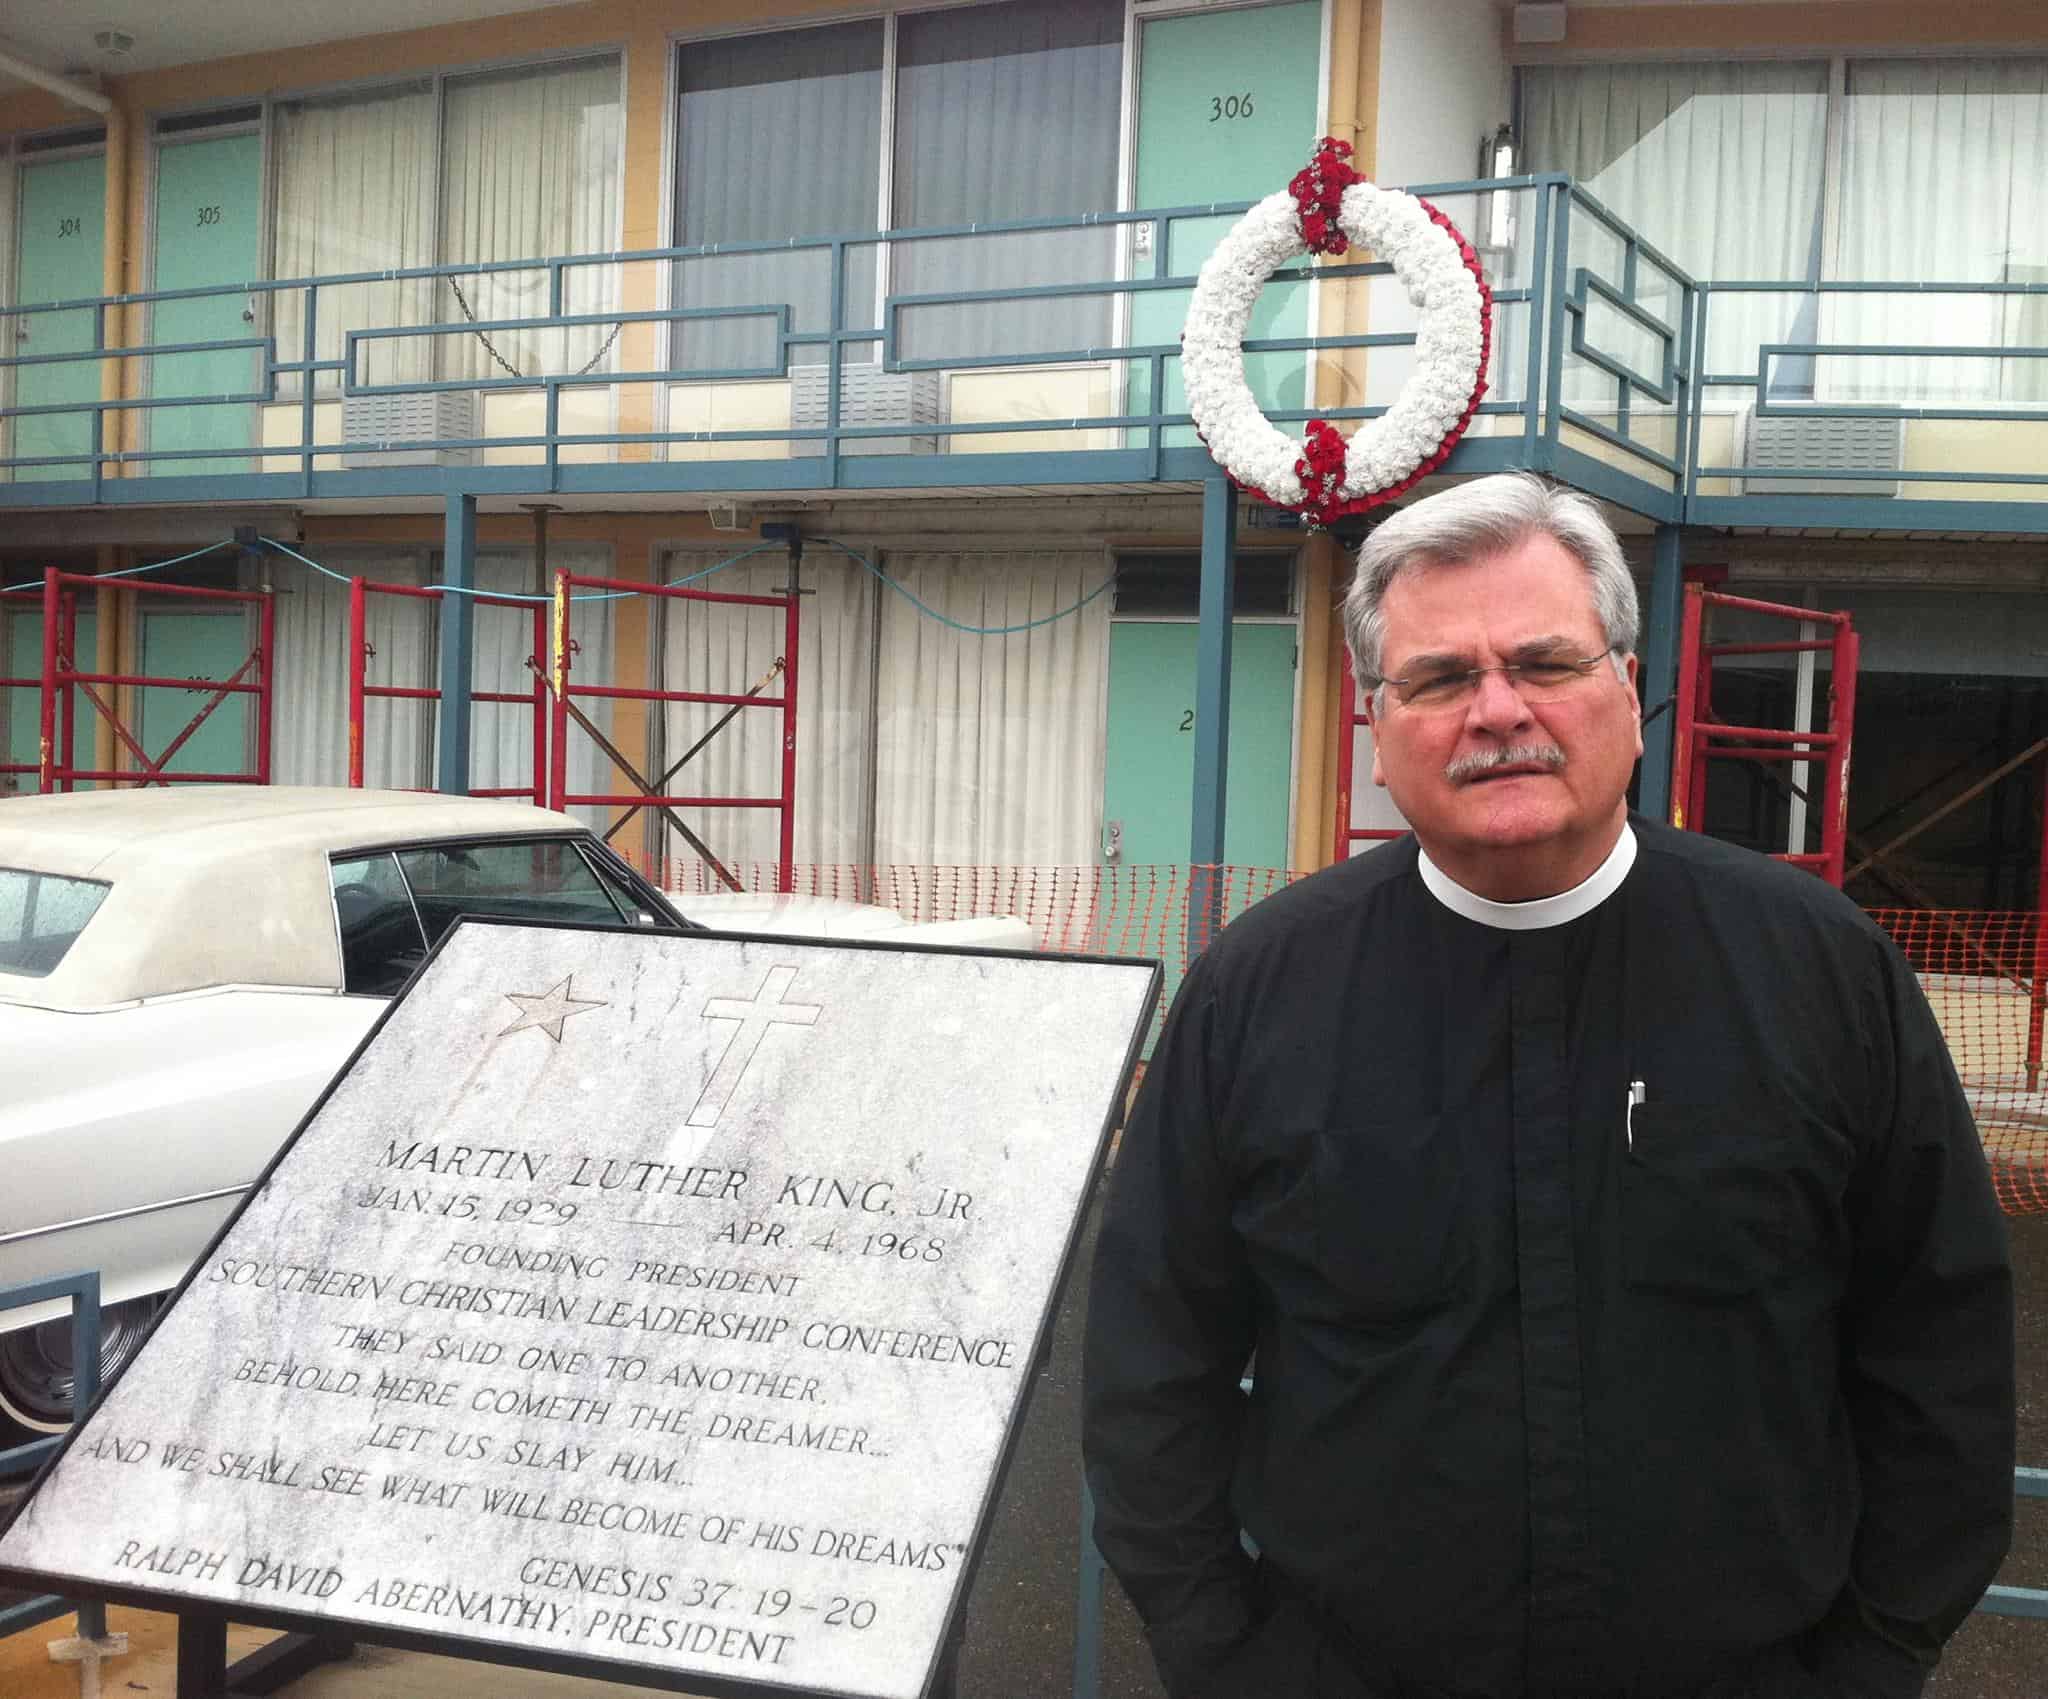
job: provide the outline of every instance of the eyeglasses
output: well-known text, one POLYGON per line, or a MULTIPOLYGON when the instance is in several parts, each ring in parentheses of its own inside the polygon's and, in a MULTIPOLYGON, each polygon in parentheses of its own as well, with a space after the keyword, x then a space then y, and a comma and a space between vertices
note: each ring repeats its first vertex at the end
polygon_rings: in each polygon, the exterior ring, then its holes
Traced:
POLYGON ((1512 664, 1464 669, 1431 669, 1380 681, 1391 688, 1403 706, 1428 711, 1461 707, 1477 692, 1481 678, 1490 673, 1500 673, 1526 702, 1548 702, 1570 695, 1616 651, 1611 650, 1583 658, 1543 657, 1512 664))

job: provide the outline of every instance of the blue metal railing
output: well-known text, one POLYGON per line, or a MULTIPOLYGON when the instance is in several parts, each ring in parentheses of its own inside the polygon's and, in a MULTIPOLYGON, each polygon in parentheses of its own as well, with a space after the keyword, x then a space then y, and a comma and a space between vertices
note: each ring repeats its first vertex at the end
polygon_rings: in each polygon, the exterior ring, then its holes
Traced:
MULTIPOLYGON (((100 1336, 100 1286, 98 1272, 85 1272, 0 1288, 0 1312, 68 1298, 71 1308, 74 1419, 82 1419, 99 1392, 100 1336)), ((106 1637, 105 1606, 99 1601, 72 1602, 57 1595, 37 1595, 0 1610, 0 1638, 76 1609, 79 1637, 90 1641, 106 1637)), ((59 1437, 53 1436, 0 1451, 0 1479, 14 1474, 25 1465, 37 1464, 60 1444, 59 1437)))
MULTIPOLYGON (((1233 202, 763 242, 693 245, 328 275, 0 307, 0 328, 64 323, 75 347, 0 356, 1 505, 59 505, 444 493, 689 492, 1196 481, 1210 469, 1172 395, 1179 345, 1151 337, 1146 302, 1187 293, 1196 278, 1170 267, 1249 203, 1233 202), (856 416, 854 374, 1026 374, 1060 366, 1107 370, 1111 380, 1075 416, 1021 398, 990 416, 909 420, 856 416), (538 399, 538 425, 347 444, 320 438, 327 411, 342 404, 447 393, 538 399), (657 428, 668 396, 788 379, 803 361, 822 367, 823 415, 813 420, 724 428, 657 428), (159 304, 214 301, 236 334, 178 342, 123 337, 159 304), (213 355, 235 367, 217 391, 171 393, 172 366, 213 355), (565 394, 609 395, 615 429, 581 428, 565 416, 565 394), (533 297, 534 313, 475 314, 464 288, 533 297), (998 284, 1025 244, 1057 279, 998 284), (369 314, 351 290, 410 294, 418 311, 369 314), (955 347, 932 350, 926 330, 952 315, 955 347), (451 292, 463 311, 437 317, 429 303, 451 292), (527 376, 502 358, 500 341, 520 346, 527 376), (908 287, 951 272, 974 286, 908 287), (708 360, 683 353, 708 338, 708 360)), ((2048 469, 2023 453, 1973 465, 1974 446, 1917 436, 1897 468, 1730 464, 1712 417, 1743 407, 1759 418, 1895 419, 1919 434, 1947 425, 2048 426, 2048 283, 1701 281, 1569 178, 1541 175, 1420 186, 1469 230, 1510 210, 1517 235, 1486 254, 1497 306, 1492 390, 1448 471, 1536 468, 1664 523, 1817 523, 2048 530, 2048 469), (1733 371, 1708 361, 1739 301, 1775 295, 1811 335, 1743 334, 1733 371), (1964 305, 1997 337, 2038 304, 2041 333, 1952 345, 1925 339, 1964 305), (1862 384, 1898 400, 1786 378, 1851 363, 1921 361, 1910 375, 1881 367, 1862 384), (1821 477, 1875 493, 1813 495, 1796 486, 1821 477), (1917 339, 1889 343, 1858 334, 1903 322, 1917 339)), ((1282 364, 1293 400, 1313 398, 1319 362, 1414 346, 1412 329, 1248 339, 1252 363, 1282 364)), ((1390 275, 1384 262, 1293 265, 1272 280, 1326 290, 1390 275)), ((1287 406, 1266 395, 1275 424, 1373 419, 1385 405, 1287 406)))
MULTIPOLYGON (((1996 1585, 1989 1589, 1976 1609, 1987 1614, 2048 1619, 2048 1590, 1996 1585)), ((2022 1500, 2029 1499, 2048 1500, 2048 1468, 2022 1467, 2016 1470, 2016 1494, 2022 1500)))
MULTIPOLYGON (((90 336, 74 323, 76 348, 0 356, 14 435, 0 461, 13 505, 160 500, 201 493, 211 500, 409 490, 748 488, 1193 480, 1208 469, 1185 412, 1167 405, 1179 345, 1135 334, 1140 301, 1190 290, 1196 278, 1165 269, 1176 244, 1199 246, 1195 222, 1242 212, 1239 202, 769 242, 703 245, 354 273, 0 307, 0 327, 90 313, 90 336), (849 416, 849 365, 891 373, 964 373, 1063 366, 1108 367, 1110 405, 1081 415, 872 422, 849 416), (639 407, 652 415, 661 389, 788 379, 794 354, 823 362, 824 419, 775 429, 565 429, 564 392, 645 390, 639 407), (499 465, 337 467, 344 444, 319 440, 320 411, 342 399, 466 392, 486 398, 518 390, 540 398, 540 430, 429 436, 346 446, 350 454, 495 455, 499 465), (857 308, 888 257, 947 243, 939 271, 979 243, 1070 241, 1093 230, 1107 236, 1079 274, 1052 282, 883 293, 871 314, 857 308), (796 299, 567 310, 592 298, 623 302, 631 272, 641 300, 688 299, 704 270, 751 260, 828 285, 823 319, 808 323, 796 299), (1011 327, 969 336, 943 354, 911 346, 922 315, 971 312, 987 322, 1095 299, 1104 334, 1078 346, 1036 347, 1011 327), (161 303, 210 301, 256 329, 213 339, 157 342, 109 336, 161 303), (457 291, 462 318, 368 324, 342 291, 404 285, 417 292, 457 291), (468 339, 498 355, 497 339, 592 341, 609 332, 592 361, 521 375, 488 367, 468 339), (161 360, 237 355, 235 380, 209 393, 165 393, 161 360), (475 317, 461 285, 517 282, 544 284, 544 312, 475 317), (181 414, 218 424, 224 407, 248 419, 247 440, 165 441, 181 414), (678 357, 685 336, 710 329, 726 352, 751 335, 761 357, 695 365, 678 357), (1108 436, 1120 446, 1023 452, 1007 445, 1023 434, 1108 436), (861 454, 866 443, 911 435, 943 445, 939 455, 861 454), (48 390, 61 370, 98 374, 101 396, 48 390), (715 460, 620 458, 708 444, 732 451, 715 460), (262 441, 256 408, 292 427, 292 442, 262 441), (417 376, 370 381, 372 356, 416 369, 417 376), (22 446, 22 427, 69 440, 22 446), (299 325, 287 350, 273 327, 294 316, 299 325), (608 358, 625 326, 633 361, 608 358), (1140 276, 1145 250, 1159 257, 1160 276, 1140 276), (1009 439, 998 453, 979 452, 977 437, 1009 439), (145 442, 129 417, 155 421, 145 442)), ((1683 439, 1695 284, 1561 175, 1423 186, 1434 199, 1509 202, 1532 239, 1497 253, 1495 390, 1480 412, 1520 428, 1468 438, 1452 471, 1521 463, 1588 477, 1625 504, 1671 518, 1683 478, 1681 461, 1637 427, 1649 416, 1683 439), (1566 375, 1597 371, 1612 388, 1612 422, 1565 404, 1566 375), (1659 349, 1654 372, 1637 369, 1627 348, 1602 342, 1600 319, 1659 349), (1621 264, 1572 248, 1595 232, 1621 264), (1639 273, 1662 280, 1665 305, 1639 293, 1639 273)), ((1288 385, 1308 394, 1317 357, 1414 346, 1412 329, 1247 340, 1248 355, 1291 356, 1288 385)), ((1391 275, 1385 262, 1289 267, 1273 280, 1317 287, 1391 275)), ((1268 398, 1274 423, 1376 418, 1385 405, 1284 406, 1268 398)), ((992 268, 961 261, 963 277, 992 268)))

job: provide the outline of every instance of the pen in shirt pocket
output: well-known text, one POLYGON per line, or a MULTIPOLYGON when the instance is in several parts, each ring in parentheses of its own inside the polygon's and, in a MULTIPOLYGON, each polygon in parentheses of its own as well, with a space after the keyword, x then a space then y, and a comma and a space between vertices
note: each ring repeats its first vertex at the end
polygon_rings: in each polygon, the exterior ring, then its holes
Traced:
POLYGON ((1631 1080, 1628 1088, 1625 1118, 1625 1133, 1628 1150, 1633 1151, 1633 1113, 1636 1108, 1646 1102, 1647 1096, 1646 1084, 1642 1079, 1631 1080))

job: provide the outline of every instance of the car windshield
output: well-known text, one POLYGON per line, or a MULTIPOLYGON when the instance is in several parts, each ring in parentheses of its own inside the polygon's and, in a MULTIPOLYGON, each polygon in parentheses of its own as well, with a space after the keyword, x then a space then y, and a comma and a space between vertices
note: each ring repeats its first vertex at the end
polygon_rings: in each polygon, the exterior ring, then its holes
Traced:
POLYGON ((111 886, 106 883, 0 866, 0 972, 43 978, 55 969, 104 900, 111 886))

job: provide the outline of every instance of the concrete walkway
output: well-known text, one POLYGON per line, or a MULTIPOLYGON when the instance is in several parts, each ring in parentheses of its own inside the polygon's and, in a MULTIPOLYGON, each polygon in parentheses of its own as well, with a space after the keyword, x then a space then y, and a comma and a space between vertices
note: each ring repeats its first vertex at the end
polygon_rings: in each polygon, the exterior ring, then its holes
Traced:
MULTIPOLYGON (((330 1665, 304 1676, 288 1689, 289 1699, 643 1699, 677 1699, 669 1692, 362 1646, 348 1663, 330 1665)), ((109 1631, 129 1634, 129 1653, 103 1665, 103 1699, 170 1699, 175 1691, 175 1619, 171 1616, 116 1607, 108 1612, 109 1631)), ((0 1641, 0 1699, 79 1699, 79 1674, 74 1667, 52 1664, 45 1649, 51 1639, 71 1632, 70 1618, 63 1618, 0 1641)), ((229 1658, 238 1660, 271 1640, 271 1631, 230 1626, 229 1658)))

